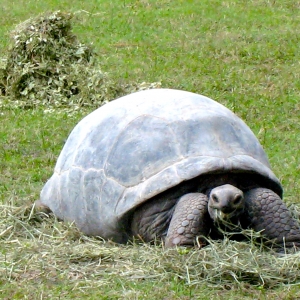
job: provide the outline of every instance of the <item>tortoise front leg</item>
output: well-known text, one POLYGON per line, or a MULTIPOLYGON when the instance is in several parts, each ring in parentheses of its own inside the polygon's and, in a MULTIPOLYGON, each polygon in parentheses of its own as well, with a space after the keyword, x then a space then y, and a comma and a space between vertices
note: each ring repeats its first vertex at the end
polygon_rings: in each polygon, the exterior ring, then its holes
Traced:
MULTIPOLYGON (((177 246, 190 245, 194 246, 196 243, 196 236, 208 236, 211 221, 209 217, 208 210, 208 199, 206 195, 199 193, 191 193, 185 195, 180 198, 175 208, 169 227, 165 241, 165 247, 172 247, 177 246)), ((203 239, 199 238, 201 242, 205 242, 203 239)))
POLYGON ((280 197, 271 190, 263 188, 255 188, 245 193, 245 210, 248 215, 249 222, 250 227, 257 231, 262 231, 262 234, 269 240, 274 240, 277 245, 281 250, 284 247, 291 248, 295 246, 300 248, 300 229, 299 225, 293 217, 280 197))

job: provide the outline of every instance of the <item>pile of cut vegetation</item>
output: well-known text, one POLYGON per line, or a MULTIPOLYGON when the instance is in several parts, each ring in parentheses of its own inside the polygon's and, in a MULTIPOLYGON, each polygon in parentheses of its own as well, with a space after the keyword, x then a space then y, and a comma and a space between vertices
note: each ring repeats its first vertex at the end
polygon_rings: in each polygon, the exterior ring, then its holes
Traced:
POLYGON ((125 94, 138 90, 152 87, 154 85, 134 84, 125 87, 111 79, 107 74, 101 71, 97 57, 91 47, 80 42, 72 32, 72 14, 58 11, 44 14, 26 21, 18 25, 12 33, 12 44, 9 49, 5 65, 1 67, 0 78, 0 95, 8 97, 10 104, 28 108, 37 106, 58 107, 99 106, 103 103, 125 94))
POLYGON ((199 250, 188 249, 183 247, 166 250, 160 245, 155 246, 147 244, 120 245, 85 236, 78 231, 73 224, 59 222, 53 218, 40 212, 35 212, 33 206, 14 207, 10 205, 1 205, 0 210, 0 238, 2 245, 3 260, 0 259, 0 282, 10 282, 10 284, 22 285, 41 283, 45 280, 56 282, 74 282, 78 290, 82 284, 87 289, 108 286, 114 281, 137 283, 141 280, 154 280, 168 284, 175 278, 186 285, 195 286, 203 285, 223 289, 232 289, 245 285, 268 289, 290 284, 297 285, 300 281, 300 253, 276 255, 272 250, 268 250, 256 240, 259 235, 251 230, 245 233, 250 240, 243 242, 232 241, 229 236, 219 241, 209 241, 209 245, 199 250), (81 276, 73 276, 74 273, 81 276))

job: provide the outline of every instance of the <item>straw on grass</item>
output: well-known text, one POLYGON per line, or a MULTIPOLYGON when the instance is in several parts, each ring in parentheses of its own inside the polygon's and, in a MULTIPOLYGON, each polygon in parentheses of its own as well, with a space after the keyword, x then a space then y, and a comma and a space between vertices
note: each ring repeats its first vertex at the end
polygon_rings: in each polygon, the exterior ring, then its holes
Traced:
POLYGON ((37 213, 30 207, 2 206, 0 208, 1 219, 0 224, 0 236, 3 247, 3 254, 0 263, 0 270, 2 279, 22 283, 33 279, 37 281, 50 280, 58 282, 62 280, 84 280, 98 286, 106 285, 113 278, 121 278, 131 281, 144 279, 167 280, 179 279, 189 285, 205 284, 214 287, 224 288, 248 284, 270 288, 283 284, 293 284, 300 281, 300 253, 290 254, 279 256, 270 251, 263 250, 257 243, 255 238, 258 234, 251 231, 248 232, 249 241, 241 242, 232 241, 226 236, 224 240, 216 241, 209 241, 209 245, 198 250, 183 248, 165 250, 162 245, 139 244, 135 242, 131 245, 119 245, 96 238, 92 238, 85 236, 78 231, 73 224, 62 223, 42 213, 37 213))

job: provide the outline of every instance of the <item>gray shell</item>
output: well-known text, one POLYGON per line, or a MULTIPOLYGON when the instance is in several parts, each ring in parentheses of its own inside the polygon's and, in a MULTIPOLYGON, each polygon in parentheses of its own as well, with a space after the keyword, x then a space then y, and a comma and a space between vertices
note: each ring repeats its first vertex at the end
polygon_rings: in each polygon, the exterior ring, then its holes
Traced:
POLYGON ((220 104, 206 97, 185 91, 165 89, 153 89, 132 94, 111 102, 99 108, 81 120, 71 133, 58 159, 53 176, 48 180, 41 193, 41 202, 49 207, 58 218, 75 222, 81 231, 89 235, 96 235, 119 242, 125 242, 127 237, 122 218, 126 213, 152 197, 182 182, 209 172, 245 172, 256 173, 264 176, 277 193, 281 194, 281 185, 271 170, 266 154, 255 136, 245 123, 229 110, 220 104))

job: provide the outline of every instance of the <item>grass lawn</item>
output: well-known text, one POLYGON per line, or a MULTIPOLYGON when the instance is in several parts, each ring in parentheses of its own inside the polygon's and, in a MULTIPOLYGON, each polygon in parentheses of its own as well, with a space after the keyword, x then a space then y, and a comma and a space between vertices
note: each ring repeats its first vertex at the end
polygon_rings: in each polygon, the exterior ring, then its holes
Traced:
MULTIPOLYGON (((268 154, 273 170, 284 186, 284 200, 289 204, 300 204, 300 157, 299 153, 300 135, 300 106, 299 102, 300 80, 300 34, 299 1, 288 0, 276 1, 261 0, 243 1, 226 0, 180 1, 146 1, 101 1, 31 0, 7 1, 1 0, 0 5, 2 12, 0 23, 0 57, 5 58, 10 41, 10 33, 17 24, 46 11, 60 10, 74 13, 73 31, 81 42, 92 45, 97 54, 100 68, 117 82, 125 85, 134 82, 161 82, 163 87, 182 89, 205 95, 218 101, 232 110, 247 123, 257 136, 268 154)), ((80 119, 95 108, 91 107, 73 111, 58 109, 51 113, 40 107, 26 109, 2 106, 0 108, 0 240, 0 292, 3 299, 240 299, 300 299, 300 253, 279 258, 250 243, 234 243, 225 240, 198 251, 184 249, 166 251, 162 247, 136 244, 123 246, 86 237, 81 234, 71 225, 61 223, 52 218, 43 217, 31 211, 31 204, 38 198, 42 186, 51 175, 57 158, 68 134, 80 119)))

